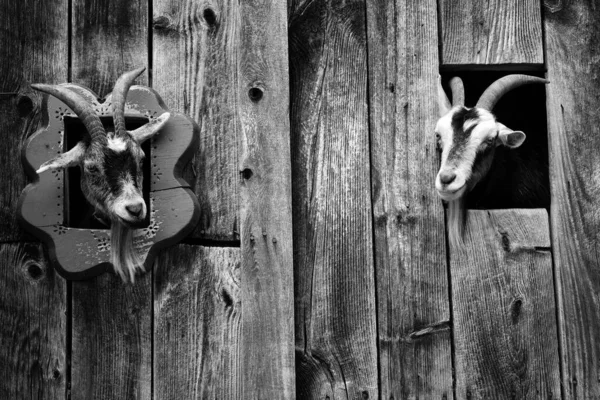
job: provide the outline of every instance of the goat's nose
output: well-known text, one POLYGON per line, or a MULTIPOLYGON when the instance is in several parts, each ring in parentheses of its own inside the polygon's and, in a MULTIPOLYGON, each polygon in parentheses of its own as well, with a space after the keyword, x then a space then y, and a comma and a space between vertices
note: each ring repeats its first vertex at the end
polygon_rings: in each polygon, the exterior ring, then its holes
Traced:
POLYGON ((445 171, 441 173, 440 174, 440 179, 441 183, 446 185, 451 183, 455 180, 456 176, 457 175, 453 172, 449 171, 445 171))
POLYGON ((125 207, 126 209, 132 216, 137 217, 141 214, 143 207, 141 202, 137 203, 130 204, 125 207))

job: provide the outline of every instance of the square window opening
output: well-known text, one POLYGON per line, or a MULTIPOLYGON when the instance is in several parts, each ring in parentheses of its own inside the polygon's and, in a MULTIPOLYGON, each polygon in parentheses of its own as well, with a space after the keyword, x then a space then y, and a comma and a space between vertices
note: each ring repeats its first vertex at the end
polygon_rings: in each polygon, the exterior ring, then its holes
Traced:
MULTIPOLYGON (((501 146, 496 149, 492 166, 488 175, 479 182, 467 196, 467 208, 474 209, 542 208, 548 209, 550 205, 548 155, 548 135, 546 111, 546 85, 536 84, 528 84, 512 90, 503 96, 492 111, 498 121, 513 130, 523 131, 526 136, 525 142, 517 149, 508 149, 501 146)), ((499 78, 512 73, 521 73, 540 77, 544 77, 543 72, 533 72, 465 71, 455 71, 442 74, 443 87, 450 100, 452 98, 448 83, 454 75, 463 79, 465 90, 465 106, 473 107, 486 88, 499 78)))
MULTIPOLYGON (((79 167, 72 167, 65 170, 65 187, 64 202, 65 224, 67 227, 84 229, 110 229, 110 227, 105 225, 99 221, 93 216, 94 208, 85 198, 82 192, 80 184, 81 175, 81 171, 79 167)), ((151 148, 150 139, 141 145, 146 157, 143 166, 143 198, 147 208, 146 218, 140 227, 149 227, 151 211, 150 204, 151 148)), ((74 147, 82 138, 86 131, 85 127, 79 118, 66 116, 64 119, 64 146, 63 151, 67 151, 74 147)), ((142 126, 149 121, 147 118, 136 116, 126 116, 125 120, 127 130, 133 130, 142 126)), ((107 131, 114 130, 114 126, 112 116, 101 116, 100 120, 107 131)))

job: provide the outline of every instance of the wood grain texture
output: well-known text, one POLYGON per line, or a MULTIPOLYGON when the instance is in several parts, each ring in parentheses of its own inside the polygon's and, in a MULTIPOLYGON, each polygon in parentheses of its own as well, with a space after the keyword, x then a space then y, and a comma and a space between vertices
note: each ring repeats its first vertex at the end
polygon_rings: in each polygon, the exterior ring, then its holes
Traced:
POLYGON ((178 245, 160 255, 157 259, 154 290, 154 399, 241 399, 242 379, 244 372, 241 368, 241 322, 242 304, 240 282, 240 248, 207 248, 199 246, 178 245))
POLYGON ((544 62, 542 31, 541 8, 538 0, 491 0, 487 1, 469 0, 440 0, 440 12, 442 47, 442 66, 461 65, 536 64, 541 66, 544 62))
POLYGON ((17 222, 16 214, 18 199, 27 182, 20 160, 21 145, 25 138, 35 131, 39 122, 41 97, 33 93, 28 83, 37 82, 58 83, 67 79, 68 57, 68 0, 52 0, 41 3, 35 0, 2 0, 0 4, 0 23, 3 28, 0 37, 0 143, 0 169, 3 173, 0 195, 0 241, 13 241, 24 238, 24 233, 17 222))
POLYGON ((0 322, 0 399, 57 399, 65 397, 67 382, 66 343, 66 311, 67 305, 65 281, 57 275, 44 257, 41 244, 0 244, 0 251, 0 322))
POLYGON ((237 139, 240 131, 240 119, 238 114, 237 61, 239 42, 240 3, 232 0, 224 1, 205 0, 199 1, 154 0, 153 35, 154 56, 153 87, 160 93, 170 109, 184 113, 194 119, 200 126, 200 140, 192 165, 190 177, 201 205, 201 218, 192 237, 220 241, 239 241, 239 181, 238 160, 241 149, 237 139))
POLYGON ((456 397, 463 399, 518 398, 561 399, 558 341, 548 218, 546 209, 513 209, 509 210, 468 210, 464 248, 451 248, 451 279, 454 328, 456 375, 456 397))
POLYGON ((295 2, 291 4, 290 26, 291 108, 294 220, 294 263, 297 393, 298 398, 375 399, 379 397, 376 335, 377 335, 371 206, 369 144, 367 50, 365 3, 361 1, 295 2))
POLYGON ((240 227, 242 258, 241 282, 243 311, 242 316, 243 380, 242 399, 280 398, 293 399, 295 394, 294 345, 293 247, 292 234, 289 97, 289 86, 286 3, 282 1, 266 2, 259 0, 250 0, 240 3, 240 35, 237 90, 238 96, 238 111, 242 122, 237 141, 242 145, 239 162, 240 180, 240 227))
POLYGON ((367 29, 369 33, 369 83, 373 211, 375 223, 375 262, 377 274, 378 328, 381 399, 453 398, 449 294, 443 208, 433 189, 438 162, 433 131, 438 115, 437 93, 438 67, 437 5, 435 0, 420 1, 400 0, 392 1, 382 0, 367 3, 367 29))
MULTIPOLYGON (((72 283, 72 391, 74 399, 118 399, 151 398, 151 348, 152 278, 150 272, 136 280, 135 286, 125 285, 114 274, 105 274, 93 280, 72 283)), ((148 55, 148 3, 143 1, 107 0, 75 0, 73 4, 73 21, 72 76, 75 83, 82 84, 102 96, 110 92, 117 78, 125 71, 147 65, 148 55)), ((147 73, 135 81, 140 84, 147 84, 147 73)))
POLYGON ((597 111, 600 107, 600 15, 597 3, 589 1, 560 2, 545 1, 545 25, 547 49, 548 78, 551 83, 547 87, 547 106, 549 133, 550 173, 552 202, 551 211, 553 245, 557 284, 561 340, 562 374, 565 399, 600 398, 600 298, 600 215, 599 211, 600 197, 600 116, 597 111))
MULTIPOLYGON (((72 81, 76 83, 84 84, 100 96, 105 96, 111 92, 117 77, 124 72, 148 65, 148 0, 72 0, 72 6, 72 81)), ((136 84, 148 84, 148 74, 146 73, 136 79, 136 84)))
POLYGON ((151 324, 151 292, 152 274, 148 273, 137 278, 135 284, 124 284, 118 276, 108 273, 89 280, 72 283, 72 370, 71 394, 73 399, 150 399, 152 379, 151 366, 152 331, 151 324))

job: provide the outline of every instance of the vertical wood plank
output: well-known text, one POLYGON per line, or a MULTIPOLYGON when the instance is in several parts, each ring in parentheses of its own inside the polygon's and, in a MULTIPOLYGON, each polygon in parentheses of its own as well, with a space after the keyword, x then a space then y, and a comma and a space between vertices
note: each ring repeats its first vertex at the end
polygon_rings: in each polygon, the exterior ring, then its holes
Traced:
MULTIPOLYGON (((73 282, 72 361, 72 388, 73 398, 97 399, 129 399, 140 398, 147 399, 151 397, 151 344, 152 280, 150 272, 136 280, 135 285, 126 285, 113 274, 105 274, 92 280, 83 282, 73 282)), ((100 96, 104 96, 110 92, 120 74, 136 67, 147 66, 148 54, 148 5, 146 1, 107 0, 102 2, 95 0, 77 0, 73 2, 72 72, 73 82, 88 86, 100 96)), ((135 82, 145 84, 149 75, 145 74, 135 82)))
POLYGON ((199 246, 178 245, 160 255, 156 262, 154 313, 154 399, 241 399, 242 378, 244 373, 241 367, 241 321, 240 248, 207 248, 199 246))
POLYGON ((488 1, 468 0, 439 0, 442 44, 442 62, 443 66, 456 65, 465 65, 537 64, 541 66, 544 62, 542 31, 541 9, 539 0, 492 0, 488 1))
POLYGON ((134 285, 126 285, 115 274, 105 274, 87 281, 73 282, 72 363, 72 376, 71 391, 73 399, 150 399, 152 378, 151 356, 151 285, 152 281, 151 272, 137 278, 134 285))
POLYGON ((44 257, 41 244, 0 244, 0 282, 2 289, 0 293, 0 363, 0 399, 29 399, 33 398, 56 399, 65 397, 67 381, 66 344, 66 283, 53 269, 44 257))
POLYGON ((2 178, 2 189, 0 193, 0 241, 14 241, 24 237, 24 233, 17 222, 16 213, 18 198, 27 183, 20 157, 21 143, 38 128, 40 114, 41 96, 34 94, 28 85, 34 82, 57 83, 66 81, 68 64, 68 2, 64 0, 53 0, 40 3, 35 0, 2 0, 0 4, 0 23, 3 28, 0 38, 0 143, 0 170, 4 172, 2 178))
MULTIPOLYGON (((68 380, 66 343, 67 339, 66 317, 67 293, 65 281, 57 275, 44 257, 41 244, 0 244, 0 247, 0 339, 0 399, 61 398, 66 395, 68 380)), ((61 0, 53 0, 41 3, 34 0, 17 1, 3 0, 0 4, 0 22, 3 28, 0 38, 0 145, 0 168, 2 172, 0 198, 0 242, 24 239, 24 234, 16 220, 18 197, 27 184, 20 157, 21 144, 38 126, 40 113, 41 97, 33 93, 29 87, 30 82, 58 82, 66 80, 68 63, 68 2, 61 0)))
MULTIPOLYGON (((123 0, 72 0, 73 13, 72 18, 72 82, 82 84, 89 87, 97 94, 102 97, 110 93, 116 80, 123 72, 148 65, 148 0, 127 1, 123 0)), ((148 84, 148 72, 136 79, 136 84, 148 84)))
POLYGON ((239 150, 238 139, 240 124, 237 108, 237 53, 239 45, 239 1, 223 1, 207 0, 199 1, 154 0, 153 19, 153 45, 154 49, 153 76, 153 87, 159 92, 169 108, 186 114, 193 118, 201 127, 199 145, 191 168, 193 175, 189 177, 201 206, 200 222, 191 236, 197 238, 224 241, 239 241, 238 217, 239 201, 239 173, 238 168, 239 150))
POLYGON ((294 220, 296 357, 298 398, 375 399, 379 396, 378 382, 376 309, 371 208, 368 103, 367 49, 365 1, 290 1, 290 66, 294 220))
POLYGON ((367 3, 370 117, 373 207, 375 236, 375 262, 377 274, 378 328, 381 399, 436 398, 453 398, 449 294, 443 208, 433 189, 438 160, 433 130, 438 116, 437 93, 438 69, 437 1, 380 0, 367 3))
POLYGON ((558 343, 548 217, 545 209, 469 210, 464 247, 460 249, 451 248, 451 267, 456 369, 456 398, 486 399, 491 398, 532 398, 561 399, 558 343))
POLYGON ((241 128, 238 139, 242 146, 239 163, 240 179, 240 217, 242 261, 241 279, 242 287, 242 320, 243 376, 242 399, 280 398, 293 399, 295 391, 294 355, 292 226, 289 107, 289 87, 286 2, 282 1, 266 2, 259 0, 248 0, 240 4, 240 36, 237 89, 241 128))
POLYGON ((600 15, 597 3, 589 1, 563 2, 545 1, 545 22, 548 76, 551 84, 547 86, 547 108, 549 127, 550 174, 552 203, 551 210, 552 236, 557 283, 563 384, 566 399, 600 398, 600 295, 600 216, 599 212, 600 196, 599 178, 600 174, 600 116, 597 111, 600 107, 599 87, 600 77, 600 15))

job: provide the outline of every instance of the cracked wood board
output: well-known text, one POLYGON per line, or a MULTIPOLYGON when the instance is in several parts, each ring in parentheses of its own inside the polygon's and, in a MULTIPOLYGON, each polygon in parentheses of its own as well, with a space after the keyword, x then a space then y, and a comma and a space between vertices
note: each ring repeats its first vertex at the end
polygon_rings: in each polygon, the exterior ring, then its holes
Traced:
POLYGON ((451 248, 450 258, 455 350, 456 398, 541 398, 556 399, 561 397, 557 328, 548 215, 545 209, 511 209, 507 210, 468 210, 464 247, 459 249, 451 248))

